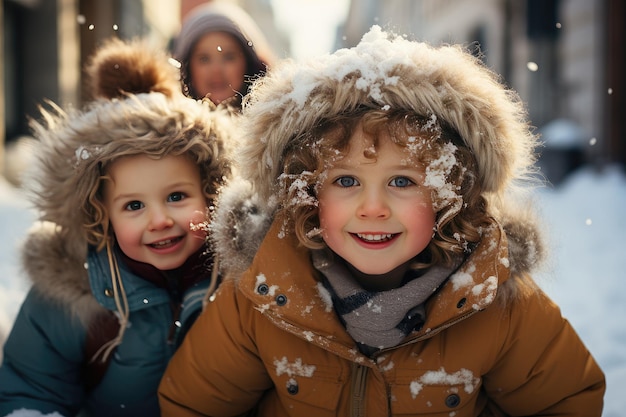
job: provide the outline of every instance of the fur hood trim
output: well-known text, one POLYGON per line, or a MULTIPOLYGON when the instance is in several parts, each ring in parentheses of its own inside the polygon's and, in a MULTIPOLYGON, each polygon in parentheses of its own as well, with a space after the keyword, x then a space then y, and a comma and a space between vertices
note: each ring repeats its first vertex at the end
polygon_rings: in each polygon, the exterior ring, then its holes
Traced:
POLYGON ((219 259, 219 267, 225 273, 237 276, 250 265, 265 235, 272 224, 274 210, 276 206, 276 198, 262 201, 258 194, 254 193, 251 183, 241 178, 234 178, 226 186, 221 189, 210 226, 212 245, 219 259))
POLYGON ((245 99, 243 113, 247 120, 242 135, 249 145, 242 150, 240 160, 244 178, 250 179, 263 200, 274 194, 275 181, 281 171, 282 153, 292 138, 302 132, 308 131, 322 120, 364 106, 380 109, 408 109, 422 116, 434 115, 454 128, 477 158, 480 182, 484 192, 500 196, 511 182, 528 177, 535 159, 534 150, 537 138, 531 133, 525 108, 516 93, 505 88, 498 76, 486 67, 476 58, 458 46, 435 47, 383 32, 380 27, 374 25, 357 46, 302 62, 285 60, 270 68, 266 76, 254 85, 252 93, 245 99))
POLYGON ((83 323, 88 323, 95 314, 102 312, 104 308, 96 301, 91 291, 86 265, 87 245, 83 246, 82 251, 77 251, 72 242, 65 239, 56 225, 49 222, 37 222, 29 231, 28 237, 22 247, 21 254, 22 267, 27 275, 31 279, 34 289, 41 295, 66 308, 83 323))

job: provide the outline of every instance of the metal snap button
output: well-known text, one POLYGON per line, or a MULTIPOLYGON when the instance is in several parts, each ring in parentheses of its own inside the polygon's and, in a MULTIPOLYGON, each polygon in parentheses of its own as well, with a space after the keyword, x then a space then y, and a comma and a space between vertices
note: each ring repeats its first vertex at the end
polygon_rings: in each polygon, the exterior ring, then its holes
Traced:
POLYGON ((460 403, 460 399, 459 395, 455 394, 450 394, 445 400, 446 407, 453 408, 457 407, 460 403))
POLYGON ((257 292, 262 295, 264 295, 268 294, 269 290, 269 286, 267 284, 263 283, 257 287, 257 292))
POLYGON ((281 294, 280 294, 276 297, 275 301, 276 300, 277 305, 282 306, 286 304, 287 302, 287 298, 285 295, 281 294))
POLYGON ((290 382, 287 386, 287 392, 292 395, 296 395, 298 393, 299 389, 299 388, 298 384, 294 382, 290 382))

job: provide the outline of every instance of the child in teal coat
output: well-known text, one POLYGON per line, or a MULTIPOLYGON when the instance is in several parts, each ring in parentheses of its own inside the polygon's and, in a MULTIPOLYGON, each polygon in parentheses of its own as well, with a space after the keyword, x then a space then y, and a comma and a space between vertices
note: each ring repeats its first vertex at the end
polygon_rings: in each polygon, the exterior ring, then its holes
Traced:
POLYGON ((228 119, 211 104, 184 97, 180 91, 177 71, 162 52, 154 52, 139 41, 123 42, 116 39, 102 46, 88 67, 96 99, 81 111, 64 111, 52 104, 50 110, 42 110, 43 121, 31 124, 38 142, 34 164, 25 185, 42 220, 29 234, 22 251, 23 267, 32 284, 4 347, 4 356, 0 372, 0 415, 16 417, 21 415, 160 416, 156 392, 162 373, 184 335, 202 309, 204 297, 218 278, 206 237, 206 219, 220 183, 231 174, 228 150, 230 131, 228 119))

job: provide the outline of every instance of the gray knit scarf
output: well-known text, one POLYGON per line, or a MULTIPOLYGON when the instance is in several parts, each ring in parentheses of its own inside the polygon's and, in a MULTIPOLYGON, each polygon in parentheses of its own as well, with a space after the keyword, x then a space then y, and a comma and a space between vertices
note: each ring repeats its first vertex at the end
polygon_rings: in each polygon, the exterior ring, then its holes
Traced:
POLYGON ((335 310, 342 320, 348 332, 356 342, 361 352, 369 356, 377 350, 398 345, 413 329, 421 327, 425 320, 425 309, 423 304, 441 285, 459 264, 452 267, 433 266, 419 277, 414 270, 406 274, 413 274, 415 279, 409 275, 401 287, 381 292, 370 292, 360 286, 343 262, 334 261, 329 253, 324 250, 315 250, 312 254, 314 267, 323 274, 326 279, 324 285, 331 294, 335 310))

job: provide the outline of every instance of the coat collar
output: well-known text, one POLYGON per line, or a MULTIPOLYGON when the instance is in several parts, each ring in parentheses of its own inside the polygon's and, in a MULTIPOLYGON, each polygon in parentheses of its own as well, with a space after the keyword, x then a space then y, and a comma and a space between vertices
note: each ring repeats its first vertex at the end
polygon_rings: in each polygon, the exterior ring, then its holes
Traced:
POLYGON ((511 284, 508 280, 510 275, 508 256, 508 244, 500 224, 494 223, 490 228, 486 229, 481 241, 459 268, 442 287, 440 291, 431 297, 427 303, 426 320, 424 326, 412 336, 418 338, 435 334, 460 320, 486 308, 495 301, 499 289, 511 284))
MULTIPOLYGON (((81 245, 68 241, 60 231, 59 227, 49 222, 42 222, 32 228, 22 247, 22 266, 28 277, 32 282, 34 290, 54 303, 65 307, 83 323, 89 323, 93 316, 102 312, 104 308, 116 311, 114 298, 110 296, 112 281, 106 251, 97 251, 88 248, 85 242, 81 245)), ((124 287, 131 312, 152 306, 169 302, 170 298, 167 291, 154 285, 131 272, 125 262, 119 262, 120 272, 123 278, 124 287)), ((183 303, 185 307, 181 313, 181 320, 201 302, 211 280, 205 279, 191 286, 183 295, 183 303)))
MULTIPOLYGON (((123 262, 118 262, 120 274, 122 278, 124 289, 129 306, 129 311, 137 311, 152 305, 157 305, 169 302, 169 297, 166 291, 143 279, 131 272, 127 264, 123 262)), ((115 300, 113 296, 111 273, 106 249, 98 252, 90 248, 87 256, 88 274, 93 295, 101 305, 110 310, 116 311, 115 300)))
MULTIPOLYGON (((321 276, 312 266, 309 250, 300 246, 294 236, 281 235, 282 221, 276 220, 268 231, 249 269, 243 273, 237 284, 241 292, 254 304, 256 309, 279 327, 296 335, 354 360, 359 355, 352 340, 337 318, 328 293, 320 282, 321 276)), ((509 277, 508 249, 505 235, 499 225, 495 224, 486 231, 481 242, 467 259, 442 287, 439 291, 426 302, 426 321, 423 327, 409 335, 407 341, 429 337, 462 319, 468 317, 492 304, 496 298, 498 288, 504 286, 509 277)))

